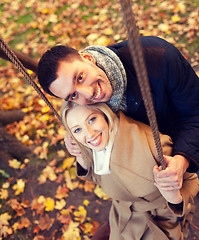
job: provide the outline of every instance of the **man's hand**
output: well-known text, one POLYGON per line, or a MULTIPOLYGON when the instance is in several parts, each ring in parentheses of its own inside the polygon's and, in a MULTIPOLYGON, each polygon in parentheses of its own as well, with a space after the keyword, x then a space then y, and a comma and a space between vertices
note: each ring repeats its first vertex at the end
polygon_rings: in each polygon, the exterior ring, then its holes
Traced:
POLYGON ((164 156, 164 159, 167 165, 166 169, 161 171, 159 171, 160 169, 156 166, 154 167, 154 171, 155 181, 162 190, 170 191, 175 190, 181 189, 183 180, 183 175, 188 167, 190 165, 189 164, 185 157, 184 157, 180 155, 175 155, 174 157, 166 156, 164 156))
POLYGON ((64 139, 65 145, 67 149, 70 154, 76 156, 76 157, 81 155, 81 151, 78 145, 77 144, 70 135, 70 134, 67 133, 64 139))

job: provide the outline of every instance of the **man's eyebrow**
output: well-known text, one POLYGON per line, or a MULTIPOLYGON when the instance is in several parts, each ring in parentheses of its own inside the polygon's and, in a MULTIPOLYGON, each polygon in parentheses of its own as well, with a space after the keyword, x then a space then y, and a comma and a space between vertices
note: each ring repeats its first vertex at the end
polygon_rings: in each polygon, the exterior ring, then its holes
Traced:
MULTIPOLYGON (((75 84, 77 76, 78 71, 75 71, 72 81, 73 85, 75 84)), ((71 94, 70 94, 63 100, 68 101, 69 99, 71 94)))

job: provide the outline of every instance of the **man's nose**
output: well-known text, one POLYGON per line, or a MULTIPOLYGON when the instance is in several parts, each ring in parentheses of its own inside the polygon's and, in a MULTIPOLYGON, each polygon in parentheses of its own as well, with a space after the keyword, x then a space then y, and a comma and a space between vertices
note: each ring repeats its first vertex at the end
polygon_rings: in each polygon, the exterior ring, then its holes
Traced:
POLYGON ((77 90, 79 94, 86 98, 87 99, 88 99, 92 98, 94 91, 92 86, 86 86, 80 85, 82 86, 79 86, 77 90))

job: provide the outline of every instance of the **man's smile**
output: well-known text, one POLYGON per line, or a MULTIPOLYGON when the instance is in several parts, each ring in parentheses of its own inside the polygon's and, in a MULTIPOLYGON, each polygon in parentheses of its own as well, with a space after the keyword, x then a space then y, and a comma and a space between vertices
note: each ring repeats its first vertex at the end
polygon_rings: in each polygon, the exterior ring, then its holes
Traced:
POLYGON ((104 95, 100 84, 98 83, 97 87, 96 88, 95 94, 93 98, 93 100, 98 101, 100 101, 103 97, 104 95))

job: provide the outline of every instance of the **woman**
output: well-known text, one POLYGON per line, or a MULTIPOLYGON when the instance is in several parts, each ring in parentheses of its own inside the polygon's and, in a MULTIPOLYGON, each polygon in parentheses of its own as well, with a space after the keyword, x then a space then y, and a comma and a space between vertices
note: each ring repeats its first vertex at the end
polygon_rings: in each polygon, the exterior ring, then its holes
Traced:
MULTIPOLYGON (((125 116, 122 112, 113 113, 105 103, 86 106, 82 106, 69 102, 64 102, 62 109, 62 119, 66 129, 77 142, 80 146, 81 152, 77 158, 77 175, 100 185, 102 189, 107 195, 113 199, 109 217, 110 227, 110 239, 117 240, 125 239, 146 240, 154 240, 183 239, 184 224, 187 217, 191 210, 191 204, 198 191, 198 179, 196 174, 189 173, 185 173, 183 185, 182 189, 178 190, 168 191, 170 185, 158 182, 158 172, 162 170, 157 166, 156 161, 158 157, 150 127, 125 116), (183 221, 179 222, 179 217, 183 217, 183 221)), ((171 155, 172 147, 172 142, 169 136, 160 134, 163 153, 165 155, 171 155)))

